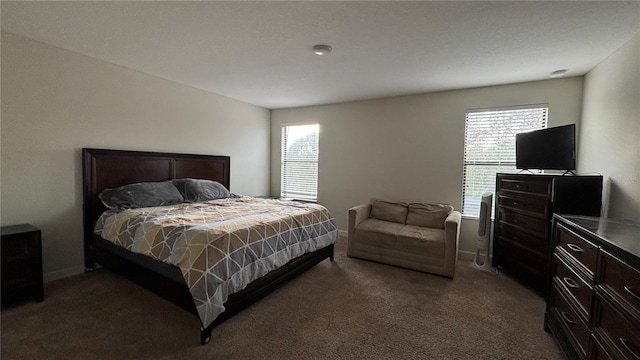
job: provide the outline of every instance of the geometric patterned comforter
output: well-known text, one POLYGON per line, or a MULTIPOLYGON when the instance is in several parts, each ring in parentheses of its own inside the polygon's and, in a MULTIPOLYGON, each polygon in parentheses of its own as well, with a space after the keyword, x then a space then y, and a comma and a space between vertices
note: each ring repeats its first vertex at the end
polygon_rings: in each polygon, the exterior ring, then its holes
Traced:
POLYGON ((337 237, 337 229, 331 216, 326 208, 318 204, 248 197, 237 197, 198 203, 193 203, 105 212, 98 220, 95 230, 103 238, 129 250, 179 267, 192 295, 202 323, 205 327, 212 323, 224 310, 224 303, 229 295, 244 289, 248 284, 297 257, 333 244, 337 237))

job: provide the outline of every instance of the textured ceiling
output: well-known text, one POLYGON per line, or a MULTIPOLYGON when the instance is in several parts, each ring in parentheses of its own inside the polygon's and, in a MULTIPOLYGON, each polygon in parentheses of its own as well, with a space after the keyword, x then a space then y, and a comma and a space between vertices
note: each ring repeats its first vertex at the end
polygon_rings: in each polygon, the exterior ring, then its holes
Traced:
POLYGON ((567 76, 583 75, 640 31, 640 2, 581 1, 461 2, 336 2, 322 1, 276 2, 18 2, 3 1, 0 5, 2 30, 184 84, 271 109, 302 106, 547 79, 551 71, 567 68, 567 76), (331 54, 321 57, 313 54, 311 47, 321 42, 334 47, 331 54))

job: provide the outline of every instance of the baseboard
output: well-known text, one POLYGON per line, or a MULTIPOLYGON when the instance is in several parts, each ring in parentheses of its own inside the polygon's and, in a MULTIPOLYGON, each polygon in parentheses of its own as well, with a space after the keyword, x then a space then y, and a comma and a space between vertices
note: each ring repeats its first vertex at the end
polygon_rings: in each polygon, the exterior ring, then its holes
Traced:
POLYGON ((46 273, 43 274, 43 282, 45 283, 64 278, 83 273, 85 270, 84 266, 75 266, 70 268, 46 273))
POLYGON ((343 230, 339 230, 338 228, 338 235, 342 237, 348 237, 348 231, 343 230))
POLYGON ((475 257, 475 252, 474 252, 459 250, 458 255, 458 259, 463 260, 473 260, 475 257))
MULTIPOLYGON (((458 259, 463 260, 468 260, 472 261, 475 260, 476 253, 474 252, 459 250, 458 255, 458 259)), ((492 264, 493 258, 492 254, 489 258, 489 260, 492 264)))

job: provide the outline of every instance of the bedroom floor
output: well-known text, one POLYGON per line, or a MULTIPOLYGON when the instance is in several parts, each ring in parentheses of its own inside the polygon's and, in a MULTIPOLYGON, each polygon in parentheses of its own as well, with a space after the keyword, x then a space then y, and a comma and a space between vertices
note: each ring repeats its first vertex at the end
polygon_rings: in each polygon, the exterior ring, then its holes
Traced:
POLYGON ((45 284, 45 301, 41 303, 26 303, 10 308, 3 308, 1 315, 1 359, 348 359, 564 359, 549 333, 543 331, 544 300, 502 273, 494 275, 472 269, 469 261, 459 261, 455 279, 450 279, 346 257, 346 238, 341 237, 336 245, 335 262, 326 260, 214 329, 211 343, 199 346, 199 322, 197 318, 136 285, 104 269, 45 284))

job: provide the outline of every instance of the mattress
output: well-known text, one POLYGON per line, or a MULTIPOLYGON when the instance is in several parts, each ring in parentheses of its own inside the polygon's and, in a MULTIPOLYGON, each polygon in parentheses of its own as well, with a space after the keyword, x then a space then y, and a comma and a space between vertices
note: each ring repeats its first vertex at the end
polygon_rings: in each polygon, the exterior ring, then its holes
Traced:
POLYGON ((119 211, 110 210, 102 214, 96 225, 95 232, 104 239, 127 250, 179 267, 185 282, 189 288, 203 325, 208 327, 224 310, 224 303, 229 295, 244 289, 248 284, 297 257, 335 243, 337 236, 337 229, 329 211, 320 204, 272 199, 263 199, 251 197, 237 197, 198 203, 190 203, 167 206, 130 209, 119 211))

